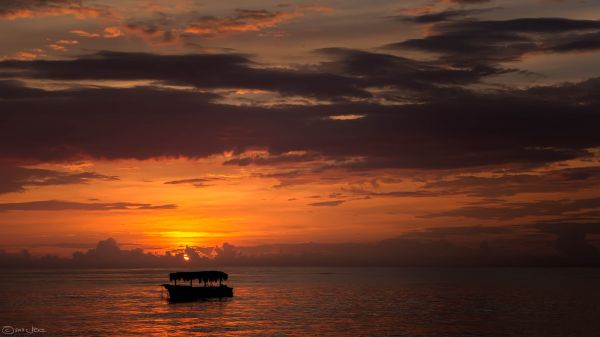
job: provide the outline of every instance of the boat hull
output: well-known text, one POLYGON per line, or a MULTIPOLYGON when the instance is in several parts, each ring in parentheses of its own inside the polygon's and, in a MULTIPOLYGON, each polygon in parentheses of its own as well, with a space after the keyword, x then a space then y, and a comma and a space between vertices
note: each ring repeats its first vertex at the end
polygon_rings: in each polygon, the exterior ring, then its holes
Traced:
POLYGON ((209 287, 196 287, 180 285, 163 284, 163 287, 166 288, 169 294, 169 301, 173 302, 192 301, 200 299, 233 297, 233 288, 225 286, 209 287))

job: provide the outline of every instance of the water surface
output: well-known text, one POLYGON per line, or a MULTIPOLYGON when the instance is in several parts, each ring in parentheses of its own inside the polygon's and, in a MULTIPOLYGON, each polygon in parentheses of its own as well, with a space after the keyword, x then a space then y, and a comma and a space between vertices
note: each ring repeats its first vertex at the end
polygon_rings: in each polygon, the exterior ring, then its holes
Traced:
POLYGON ((221 268, 230 274, 228 285, 234 287, 234 299, 168 304, 160 284, 167 281, 169 270, 154 269, 84 270, 38 270, 2 271, 0 279, 0 325, 14 328, 37 328, 46 331, 29 334, 23 332, 12 335, 68 336, 355 336, 600 336, 600 269, 521 269, 357 268, 249 268, 221 268))

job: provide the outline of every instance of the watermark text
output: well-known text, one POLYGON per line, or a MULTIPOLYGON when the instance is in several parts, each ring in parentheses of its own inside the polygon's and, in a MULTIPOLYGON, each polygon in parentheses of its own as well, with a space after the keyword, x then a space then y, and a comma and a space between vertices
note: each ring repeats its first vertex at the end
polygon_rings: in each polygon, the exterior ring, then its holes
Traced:
POLYGON ((28 334, 45 333, 46 331, 45 329, 36 327, 35 326, 27 327, 15 327, 7 325, 3 326, 1 330, 3 335, 13 335, 28 334))

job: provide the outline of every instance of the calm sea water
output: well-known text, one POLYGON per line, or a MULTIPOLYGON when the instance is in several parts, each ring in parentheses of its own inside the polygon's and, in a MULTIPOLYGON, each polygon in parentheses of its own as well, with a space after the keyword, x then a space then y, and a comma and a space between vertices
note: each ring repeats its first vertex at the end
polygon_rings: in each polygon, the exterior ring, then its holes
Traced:
POLYGON ((221 268, 230 274, 229 285, 235 288, 235 298, 188 303, 169 304, 160 296, 165 294, 158 285, 167 281, 169 270, 147 269, 114 270, 0 271, 0 321, 4 334, 38 336, 322 336, 600 336, 600 269, 505 269, 365 268, 221 268), (18 332, 14 329, 26 329, 34 333, 18 332))

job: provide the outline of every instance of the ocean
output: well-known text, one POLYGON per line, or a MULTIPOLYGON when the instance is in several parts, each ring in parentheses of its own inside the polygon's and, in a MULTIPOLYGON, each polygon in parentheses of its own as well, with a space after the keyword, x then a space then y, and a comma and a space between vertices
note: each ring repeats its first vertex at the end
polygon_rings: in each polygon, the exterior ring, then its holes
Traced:
POLYGON ((158 269, 58 270, 2 270, 0 275, 0 321, 3 335, 22 336, 337 336, 555 336, 600 336, 600 270, 581 268, 556 269, 541 268, 298 268, 231 267, 219 269, 229 273, 228 285, 234 288, 234 297, 229 299, 169 304, 160 284, 168 282, 168 273, 174 270, 158 269))

